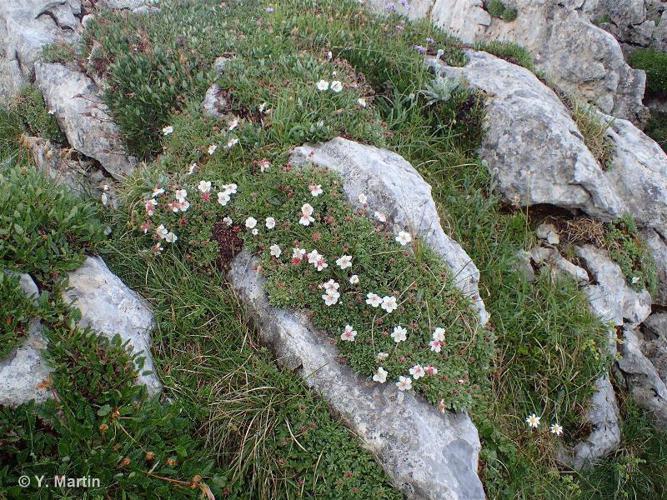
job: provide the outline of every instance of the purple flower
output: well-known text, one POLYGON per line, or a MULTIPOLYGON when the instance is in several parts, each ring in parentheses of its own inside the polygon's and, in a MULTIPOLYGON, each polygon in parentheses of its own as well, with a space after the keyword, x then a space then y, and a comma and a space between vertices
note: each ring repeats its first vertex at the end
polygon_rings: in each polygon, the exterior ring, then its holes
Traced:
POLYGON ((395 12, 396 10, 396 6, 393 2, 389 4, 388 4, 386 8, 387 11, 390 12, 395 12))
POLYGON ((268 13, 272 13, 274 12, 274 8, 272 7, 268 7, 264 10, 268 13))
POLYGON ((406 0, 400 0, 400 3, 403 8, 407 9, 409 6, 408 1, 406 0))
POLYGON ((427 39, 426 37, 426 42, 429 44, 434 44, 435 42, 436 41, 432 38, 428 37, 427 39))
POLYGON ((414 48, 419 54, 425 54, 427 49, 424 47, 420 45, 414 45, 413 49, 414 48))

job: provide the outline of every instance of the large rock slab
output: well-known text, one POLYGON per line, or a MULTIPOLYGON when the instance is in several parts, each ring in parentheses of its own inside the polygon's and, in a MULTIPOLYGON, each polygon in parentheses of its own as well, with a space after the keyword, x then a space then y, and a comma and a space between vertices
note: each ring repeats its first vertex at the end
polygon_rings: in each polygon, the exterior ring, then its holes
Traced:
POLYGON ((425 401, 407 392, 401 392, 392 384, 376 384, 356 374, 348 367, 339 363, 337 349, 324 334, 314 329, 305 315, 272 307, 264 291, 264 280, 257 270, 258 262, 245 250, 234 259, 229 274, 230 284, 239 295, 258 327, 262 342, 271 347, 279 364, 285 368, 297 371, 309 386, 319 393, 371 451, 377 455, 381 463, 398 488, 410 498, 444 498, 452 500, 468 500, 484 498, 484 492, 477 474, 477 464, 480 445, 477 431, 467 414, 441 413, 425 401))
POLYGON ((36 83, 42 92, 49 109, 53 111, 71 146, 79 152, 100 162, 103 168, 116 179, 121 180, 132 172, 137 160, 128 156, 118 128, 113 121, 107 107, 103 102, 97 87, 93 81, 84 74, 60 64, 36 63, 35 67, 36 83))
POLYGON ((116 276, 108 268, 100 257, 88 257, 80 268, 69 274, 69 286, 63 297, 80 310, 82 315, 79 325, 83 327, 90 327, 98 333, 111 339, 117 334, 125 341, 129 341, 134 353, 144 358, 144 366, 137 381, 145 385, 150 395, 155 395, 161 391, 161 384, 154 372, 154 365, 150 349, 151 345, 150 333, 153 327, 153 316, 149 306, 144 299, 130 289, 116 276))
POLYGON ((481 156, 498 182, 498 188, 510 202, 526 206, 541 204, 555 205, 570 209, 579 209, 602 219, 611 219, 620 215, 627 209, 596 160, 584 144, 582 136, 567 109, 553 91, 528 70, 483 52, 466 51, 469 61, 464 67, 451 67, 434 60, 429 61, 440 74, 451 78, 464 79, 473 87, 487 94, 485 126, 486 132, 481 145, 481 156))
POLYGON ((405 230, 423 239, 443 260, 452 272, 454 283, 466 297, 470 298, 478 313, 482 325, 488 321, 488 315, 478 289, 479 271, 471 259, 459 244, 443 232, 436 206, 431 196, 431 187, 403 157, 387 150, 361 144, 339 137, 323 144, 302 146, 295 149, 290 158, 290 165, 297 167, 312 165, 332 171, 341 176, 346 197, 355 208, 367 208, 372 214, 375 210, 386 215, 396 233, 405 230), (363 204, 358 200, 361 193, 367 196, 367 203, 363 204))

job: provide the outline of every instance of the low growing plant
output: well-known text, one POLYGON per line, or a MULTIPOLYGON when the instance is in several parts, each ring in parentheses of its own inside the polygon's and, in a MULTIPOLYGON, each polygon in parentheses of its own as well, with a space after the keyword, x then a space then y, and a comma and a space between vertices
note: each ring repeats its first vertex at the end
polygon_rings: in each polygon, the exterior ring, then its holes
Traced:
POLYGON ((577 101, 573 101, 571 108, 572 117, 580 131, 583 137, 585 145, 593 155, 603 169, 608 170, 611 166, 614 155, 614 145, 611 140, 607 135, 607 130, 611 127, 612 121, 605 121, 596 111, 591 105, 581 103, 577 101))
POLYGON ((34 317, 35 309, 32 300, 23 293, 19 284, 19 277, 0 271, 0 303, 2 306, 0 309, 0 360, 3 360, 20 342, 26 338, 29 333, 30 320, 34 317))
POLYGON ((639 48, 632 52, 628 59, 630 65, 634 68, 644 70, 647 77, 647 90, 651 93, 660 95, 667 94, 667 52, 649 48, 639 48))
POLYGON ((516 20, 518 14, 517 9, 506 6, 501 0, 490 0, 487 5, 487 10, 492 17, 500 18, 504 21, 509 22, 516 20))

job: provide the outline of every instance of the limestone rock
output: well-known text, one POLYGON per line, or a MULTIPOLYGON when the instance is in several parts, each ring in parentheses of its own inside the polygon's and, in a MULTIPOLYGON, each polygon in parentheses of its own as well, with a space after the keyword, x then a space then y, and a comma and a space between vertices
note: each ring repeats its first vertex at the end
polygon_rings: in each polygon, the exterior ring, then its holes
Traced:
POLYGON ((71 146, 79 152, 100 162, 103 168, 116 179, 121 180, 132 172, 137 160, 128 156, 118 128, 111 119, 108 108, 103 102, 93 81, 85 75, 60 64, 37 63, 35 66, 36 82, 43 94, 48 106, 54 113, 71 146))
POLYGON ((560 238, 556 227, 552 224, 544 223, 537 227, 536 232, 537 237, 544 240, 551 245, 558 245, 560 242, 560 238))
POLYGON ((397 487, 410 498, 442 498, 464 500, 484 498, 484 492, 477 474, 477 464, 480 445, 477 431, 467 414, 442 414, 425 401, 409 393, 401 393, 391 384, 375 384, 357 375, 348 367, 338 362, 338 352, 325 335, 315 330, 304 315, 274 308, 269 303, 263 288, 264 280, 255 269, 258 263, 246 250, 233 260, 229 276, 229 280, 258 326, 262 342, 271 347, 279 364, 288 369, 298 371, 308 385, 319 393, 362 441, 366 447, 379 457, 380 462, 397 487))
POLYGON ((608 454, 617 448, 621 440, 621 432, 619 422, 619 410, 613 387, 607 375, 597 379, 595 388, 587 418, 593 429, 589 436, 575 445, 572 450, 562 450, 559 455, 559 461, 577 469, 593 465, 597 459, 608 454))
POLYGON ((436 206, 431 196, 431 187, 411 165, 398 154, 338 137, 326 143, 314 146, 306 145, 296 148, 290 158, 291 165, 298 167, 310 164, 336 172, 343 179, 343 189, 348 200, 355 208, 363 208, 359 200, 360 193, 367 195, 367 207, 371 212, 378 211, 387 215, 395 233, 405 230, 423 239, 444 261, 452 272, 454 283, 466 297, 470 299, 477 310, 482 324, 488 322, 488 315, 478 289, 479 271, 471 259, 459 244, 447 236, 442 229, 436 206))
POLYGON ((125 341, 129 340, 134 352, 144 358, 144 367, 137 380, 146 386, 150 395, 160 393, 161 385, 155 373, 146 374, 142 372, 154 371, 153 361, 150 350, 151 344, 150 332, 153 326, 153 317, 147 302, 131 290, 116 276, 108 268, 100 257, 88 257, 80 268, 69 274, 69 287, 63 297, 80 310, 82 315, 79 326, 91 328, 101 335, 111 338, 117 334, 125 341))
POLYGON ((656 369, 662 381, 667 385, 667 313, 653 313, 645 322, 643 326, 643 340, 641 348, 644 355, 649 359, 656 369))
POLYGON ((474 51, 466 51, 469 61, 465 67, 450 67, 431 60, 437 72, 451 78, 463 78, 473 87, 488 94, 485 125, 487 132, 482 142, 480 154, 498 182, 498 188, 508 201, 524 206, 548 204, 570 209, 581 209, 591 215, 604 219, 610 219, 621 215, 625 210, 625 206, 593 156, 584 144, 583 139, 569 112, 557 96, 528 70, 488 54, 474 51))
POLYGON ((658 288, 653 300, 655 304, 667 306, 667 243, 664 237, 659 233, 653 230, 647 230, 642 233, 643 238, 655 261, 658 281, 658 288))
POLYGON ((551 266, 556 274, 564 274, 570 276, 580 283, 589 283, 589 277, 586 270, 572 263, 563 257, 555 248, 536 247, 531 250, 529 255, 534 262, 539 265, 543 265, 547 264, 551 266))
POLYGON ((655 420, 656 425, 663 430, 667 430, 667 386, 660 376, 656 368, 641 350, 641 344, 636 331, 632 328, 626 327, 623 332, 622 357, 618 362, 618 366, 626 378, 631 394, 638 405, 651 413, 655 420))

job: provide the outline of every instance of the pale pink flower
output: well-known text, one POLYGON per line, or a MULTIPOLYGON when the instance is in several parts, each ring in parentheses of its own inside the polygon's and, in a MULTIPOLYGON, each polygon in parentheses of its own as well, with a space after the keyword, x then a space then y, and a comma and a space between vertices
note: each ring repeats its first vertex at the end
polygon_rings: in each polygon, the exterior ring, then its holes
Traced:
POLYGON ((352 256, 346 255, 344 255, 340 257, 340 258, 336 260, 336 264, 343 270, 348 268, 352 266, 352 256))
POLYGON ((297 248, 293 248, 291 261, 293 265, 297 265, 301 263, 306 255, 306 251, 307 250, 296 247, 297 248))
POLYGON ((400 231, 398 235, 396 236, 395 240, 403 246, 404 246, 411 242, 412 241, 412 237, 409 232, 404 231, 400 231))
POLYGON ((399 343, 405 341, 407 337, 407 331, 404 327, 398 326, 396 326, 391 334, 391 336, 395 343, 399 343))
POLYGON ((357 334, 357 333, 353 328, 351 325, 346 325, 344 330, 342 334, 341 333, 341 338, 343 341, 347 341, 352 342, 354 341, 357 334))
POLYGON ((387 378, 388 372, 382 367, 378 367, 377 371, 375 373, 372 378, 375 382, 381 383, 385 383, 387 378))
POLYGON ((421 365, 417 364, 411 368, 410 367, 409 372, 416 381, 420 378, 424 377, 425 373, 424 369, 421 365))
POLYGON ((375 308, 379 307, 382 303, 382 298, 378 295, 374 293, 368 293, 367 296, 366 303, 372 307, 375 308))
POLYGON ((388 313, 394 312, 393 311, 398 308, 398 305, 396 297, 390 296, 386 296, 382 298, 382 303, 380 307, 388 313))
POLYGON ((443 345, 443 342, 435 340, 432 340, 429 344, 432 352, 440 353, 443 345))
POLYGON ((301 213, 301 217, 298 223, 304 226, 309 226, 315 220, 312 216, 314 209, 310 204, 307 203, 302 206, 301 213))
POLYGON ((410 377, 400 376, 398 382, 396 382, 396 385, 400 391, 407 391, 412 389, 412 380, 410 377))
POLYGON ((309 186, 309 190, 311 194, 313 197, 317 197, 324 193, 321 185, 318 185, 312 184, 310 185, 309 186))
POLYGON ((435 367, 431 365, 427 365, 424 369, 425 373, 430 376, 432 376, 437 375, 438 371, 439 370, 435 367))

